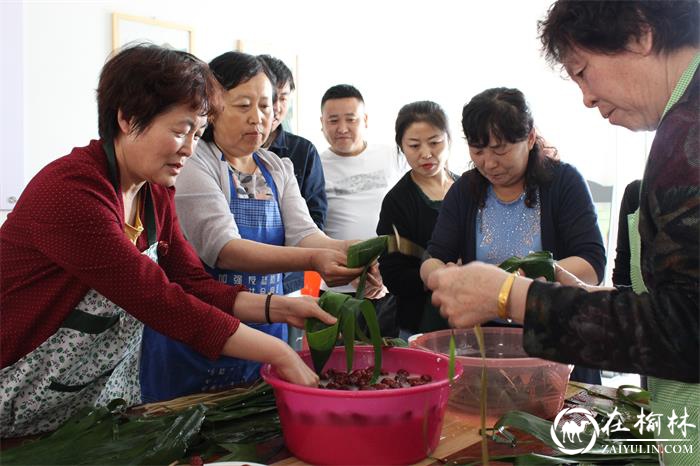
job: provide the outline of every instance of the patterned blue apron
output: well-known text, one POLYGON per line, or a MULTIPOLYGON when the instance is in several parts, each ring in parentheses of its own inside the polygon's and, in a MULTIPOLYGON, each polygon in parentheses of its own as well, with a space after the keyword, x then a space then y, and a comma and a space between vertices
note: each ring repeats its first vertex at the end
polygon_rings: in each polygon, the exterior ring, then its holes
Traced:
MULTIPOLYGON (((146 326, 144 332, 141 361, 141 389, 143 402, 152 402, 200 392, 222 390, 237 384, 246 383, 259 378, 260 363, 222 356, 215 360, 210 360, 181 343, 167 337, 146 326)), ((278 202, 279 198, 274 180, 257 155, 252 155, 274 195, 271 200, 250 199, 238 199, 232 173, 229 169, 229 179, 231 190, 230 210, 236 222, 240 234, 243 239, 274 245, 284 245, 285 234, 278 202)), ((233 285, 243 284, 252 292, 263 294, 270 293, 283 294, 282 274, 256 274, 205 267, 210 274, 221 282, 233 285)), ((287 325, 279 323, 271 324, 245 323, 250 327, 287 341, 287 325)))

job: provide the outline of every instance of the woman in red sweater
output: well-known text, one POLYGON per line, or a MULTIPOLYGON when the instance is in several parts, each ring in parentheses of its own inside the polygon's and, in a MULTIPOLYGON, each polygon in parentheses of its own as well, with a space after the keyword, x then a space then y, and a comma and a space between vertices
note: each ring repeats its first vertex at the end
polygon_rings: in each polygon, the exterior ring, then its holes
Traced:
POLYGON ((270 363, 289 381, 306 385, 317 384, 317 377, 283 341, 243 325, 239 321, 284 322, 300 327, 310 315, 331 324, 336 320, 321 310, 311 298, 266 297, 220 283, 210 277, 180 231, 173 203, 175 179, 194 149, 210 115, 220 107, 221 89, 206 64, 189 54, 144 44, 124 49, 108 61, 102 70, 97 92, 100 139, 50 163, 32 179, 0 230, 0 267, 2 271, 0 329, 0 435, 4 437, 25 435, 54 429, 78 409, 88 405, 102 405, 114 398, 123 398, 130 404, 140 403, 139 362, 143 323, 185 344, 211 359, 224 355, 270 363))

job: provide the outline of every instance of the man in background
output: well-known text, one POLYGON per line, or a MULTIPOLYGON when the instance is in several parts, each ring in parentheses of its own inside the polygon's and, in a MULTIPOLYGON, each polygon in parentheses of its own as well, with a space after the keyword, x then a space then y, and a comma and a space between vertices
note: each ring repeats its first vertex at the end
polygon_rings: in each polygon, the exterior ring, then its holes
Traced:
MULTIPOLYGON (((383 199, 408 168, 393 146, 368 143, 365 138, 368 122, 363 96, 356 87, 346 84, 339 84, 328 89, 322 97, 321 106, 322 131, 330 147, 320 154, 325 177, 328 206, 325 232, 332 238, 365 240, 376 236, 376 228, 383 199)), ((380 320, 392 305, 388 295, 382 299, 387 289, 383 287, 373 296, 380 320)), ((355 287, 351 284, 332 289, 337 292, 354 293, 355 287)))
MULTIPOLYGON (((305 200, 310 214, 315 224, 323 231, 326 218, 327 204, 325 190, 324 174, 318 152, 314 145, 308 140, 285 130, 283 124, 289 112, 292 94, 295 89, 295 84, 291 70, 281 60, 268 55, 257 56, 267 65, 276 80, 274 84, 276 88, 274 106, 274 118, 270 135, 263 146, 280 157, 287 157, 293 162, 295 176, 302 196, 305 200)), ((284 275, 284 293, 287 294, 300 289, 304 286, 303 272, 289 272, 284 275)))

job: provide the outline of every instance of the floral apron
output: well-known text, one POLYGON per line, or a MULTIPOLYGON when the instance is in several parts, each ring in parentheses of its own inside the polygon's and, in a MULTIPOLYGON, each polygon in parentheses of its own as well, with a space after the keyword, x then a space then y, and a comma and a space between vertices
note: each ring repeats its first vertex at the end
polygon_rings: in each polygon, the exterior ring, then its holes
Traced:
MULTIPOLYGON (((670 449, 660 453, 660 460, 663 465, 694 466, 700 463, 700 404, 700 384, 692 384, 649 376, 648 381, 649 389, 651 396, 651 409, 653 413, 663 415, 663 422, 659 423, 660 431, 655 438, 664 439, 676 439, 680 442, 666 442, 670 449), (687 452, 673 452, 673 447, 692 445, 692 454, 687 452), (682 415, 693 426, 686 429, 680 429, 677 423, 681 421, 682 415), (671 417, 675 415, 677 424, 669 427, 671 417)), ((639 207, 634 213, 627 215, 630 246, 630 273, 633 291, 638 294, 647 293, 641 270, 641 238, 639 232, 639 207)), ((700 64, 700 54, 697 54, 678 84, 664 111, 664 115, 684 93, 691 78, 700 64)))
MULTIPOLYGON (((169 338, 146 326, 142 348, 141 376, 142 402, 150 402, 168 399, 189 394, 226 389, 234 385, 249 382, 259 378, 260 363, 252 361, 222 356, 214 360, 210 360, 181 343, 169 338)), ((262 243, 283 246, 285 242, 285 234, 279 204, 278 192, 272 176, 255 153, 254 158, 274 196, 269 200, 237 198, 233 174, 229 169, 229 179, 231 196, 230 209, 242 238, 262 243)), ((271 274, 257 274, 206 267, 207 271, 220 282, 232 285, 245 285, 251 292, 265 294, 269 292, 283 295, 283 277, 281 273, 271 274)), ((246 323, 246 325, 286 341, 288 336, 287 325, 279 323, 271 324, 246 323)))
MULTIPOLYGON (((4 437, 24 436, 54 430, 82 407, 106 405, 113 398, 122 398, 130 405, 139 403, 141 398, 138 377, 139 358, 143 324, 124 310, 96 291, 90 290, 51 337, 34 350, 13 364, 0 371, 0 434, 4 437)), ((157 237, 154 211, 150 190, 146 185, 145 216, 149 247, 142 253, 157 262, 157 237)), ((104 148, 107 155, 111 179, 115 188, 119 192, 113 144, 105 143, 104 148)))

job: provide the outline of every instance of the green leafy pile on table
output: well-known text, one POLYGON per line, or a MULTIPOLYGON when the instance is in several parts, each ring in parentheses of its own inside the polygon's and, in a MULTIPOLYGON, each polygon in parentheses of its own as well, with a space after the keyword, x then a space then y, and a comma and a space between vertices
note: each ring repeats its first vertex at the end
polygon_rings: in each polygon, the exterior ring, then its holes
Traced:
MULTIPOLYGON (((647 432, 641 433, 634 427, 642 408, 648 410, 649 392, 638 387, 628 386, 620 386, 612 397, 591 388, 582 387, 593 399, 592 403, 579 403, 591 412, 595 412, 607 418, 616 410, 620 417, 621 424, 630 431, 622 433, 612 432, 609 437, 601 430, 588 451, 574 455, 564 454, 548 455, 536 453, 524 453, 490 457, 495 461, 520 465, 575 464, 632 464, 637 465, 658 464, 658 453, 647 452, 648 440, 653 437, 647 432), (629 436, 634 436, 639 442, 629 442, 629 436), (627 450, 620 448, 621 444, 628 445, 627 450)), ((556 452, 558 448, 552 437, 551 433, 553 422, 522 411, 512 411, 503 415, 489 431, 493 440, 499 443, 510 443, 514 449, 518 442, 510 431, 514 429, 531 435, 556 452)), ((581 445, 588 445, 594 435, 593 426, 587 425, 585 431, 580 434, 581 445)), ((470 466, 480 464, 480 461, 471 461, 466 457, 448 463, 455 466, 459 465, 470 466)))
POLYGON ((196 455, 206 459, 215 458, 219 461, 234 460, 264 462, 278 452, 282 445, 280 424, 271 387, 263 382, 246 390, 234 389, 233 395, 209 406, 200 403, 178 412, 157 416, 125 412, 125 401, 113 400, 107 407, 82 409, 57 430, 44 438, 2 451, 2 464, 65 465, 98 464, 130 465, 169 464, 175 461, 188 464, 190 457, 196 455))

